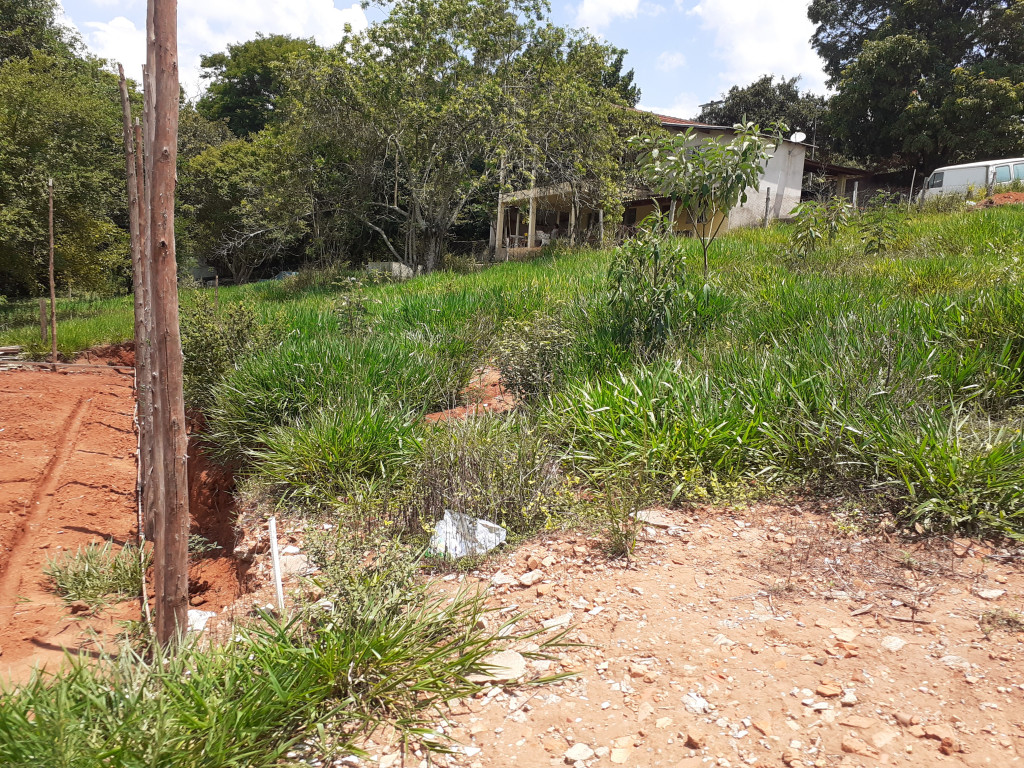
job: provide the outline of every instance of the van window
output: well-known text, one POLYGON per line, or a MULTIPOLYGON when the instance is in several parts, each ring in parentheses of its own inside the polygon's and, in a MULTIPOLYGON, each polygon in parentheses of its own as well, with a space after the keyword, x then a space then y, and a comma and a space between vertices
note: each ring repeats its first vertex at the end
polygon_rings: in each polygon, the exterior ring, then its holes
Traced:
POLYGON ((1018 163, 1013 166, 1015 180, 1020 180, 1024 181, 1024 163, 1018 163))
POLYGON ((944 172, 936 172, 931 175, 928 185, 929 188, 942 188, 943 182, 944 172))
POLYGON ((1000 165, 995 167, 995 183, 1007 183, 1011 181, 1010 165, 1000 165))

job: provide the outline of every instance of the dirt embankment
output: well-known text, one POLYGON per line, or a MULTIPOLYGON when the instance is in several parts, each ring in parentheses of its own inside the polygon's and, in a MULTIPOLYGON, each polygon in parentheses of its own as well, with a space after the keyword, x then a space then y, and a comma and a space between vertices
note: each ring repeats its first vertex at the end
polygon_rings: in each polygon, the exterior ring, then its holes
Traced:
MULTIPOLYGON (((46 582, 43 571, 49 559, 64 557, 91 543, 113 542, 117 546, 137 539, 135 402, 133 375, 127 371, 66 370, 56 373, 48 371, 0 371, 0 677, 23 680, 33 666, 59 663, 66 648, 96 653, 124 629, 123 622, 140 618, 138 601, 123 602, 93 613, 72 615, 46 582)), ((244 574, 233 557, 234 531, 233 477, 211 463, 193 446, 189 464, 192 531, 210 542, 205 556, 193 559, 190 569, 191 604, 216 611, 238 599, 244 574)), ((131 349, 93 356, 92 362, 108 358, 113 365, 131 365, 131 349)))

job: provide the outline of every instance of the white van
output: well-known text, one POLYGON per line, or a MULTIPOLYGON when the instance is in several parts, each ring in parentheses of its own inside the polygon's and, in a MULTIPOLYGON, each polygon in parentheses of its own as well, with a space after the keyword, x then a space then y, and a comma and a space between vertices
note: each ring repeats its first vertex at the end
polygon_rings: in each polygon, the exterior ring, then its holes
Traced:
POLYGON ((1016 180, 1024 182, 1024 158, 1011 158, 947 166, 936 169, 926 180, 922 194, 926 197, 947 194, 966 194, 969 188, 979 191, 985 191, 994 186, 1010 183, 1016 180))

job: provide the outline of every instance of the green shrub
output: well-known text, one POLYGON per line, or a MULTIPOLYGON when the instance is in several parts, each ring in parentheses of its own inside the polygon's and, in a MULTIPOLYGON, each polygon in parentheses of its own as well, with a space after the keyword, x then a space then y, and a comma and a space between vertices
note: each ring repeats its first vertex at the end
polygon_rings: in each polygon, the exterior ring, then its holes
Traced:
POLYGON ((675 239, 669 236, 666 224, 658 217, 651 216, 644 221, 637 234, 615 250, 609 272, 609 305, 625 345, 635 348, 642 357, 649 358, 658 354, 668 342, 676 322, 677 301, 685 286, 685 265, 675 239))
POLYGON ((559 385, 567 351, 574 341, 574 335, 558 317, 540 314, 521 320, 511 320, 506 323, 496 343, 495 360, 500 371, 503 385, 519 397, 528 399, 547 394, 559 385))
POLYGON ((791 232, 791 238, 794 248, 805 255, 817 251, 822 244, 832 244, 843 227, 850 221, 851 206, 844 198, 833 197, 825 201, 808 201, 800 204, 793 210, 794 220, 791 232))
POLYGON ((273 326, 260 322, 255 306, 247 302, 229 303, 219 315, 207 292, 197 290, 189 294, 181 304, 180 319, 182 349, 184 360, 184 392, 187 407, 204 412, 212 402, 214 388, 243 357, 269 345, 274 335, 273 326))

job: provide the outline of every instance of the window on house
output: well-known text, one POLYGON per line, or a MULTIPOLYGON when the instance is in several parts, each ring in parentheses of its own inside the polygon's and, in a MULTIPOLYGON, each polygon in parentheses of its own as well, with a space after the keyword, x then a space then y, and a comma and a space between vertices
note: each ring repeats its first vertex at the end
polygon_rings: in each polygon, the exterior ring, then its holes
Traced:
POLYGON ((1007 183, 1011 181, 1010 165, 1000 165, 995 167, 995 183, 1007 183))

